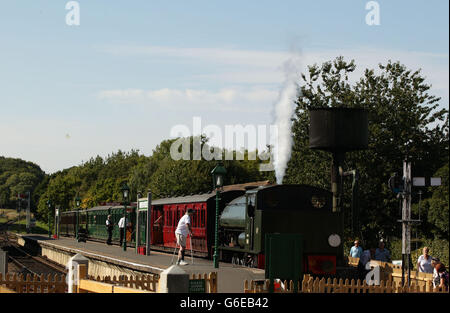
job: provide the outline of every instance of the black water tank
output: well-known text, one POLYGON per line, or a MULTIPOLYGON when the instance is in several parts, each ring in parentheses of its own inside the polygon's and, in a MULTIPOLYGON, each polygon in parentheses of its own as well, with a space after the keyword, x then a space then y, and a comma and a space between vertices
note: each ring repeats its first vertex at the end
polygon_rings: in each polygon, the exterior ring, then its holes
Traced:
POLYGON ((344 108, 319 108, 310 110, 309 146, 309 148, 330 151, 346 151, 367 149, 368 145, 368 117, 366 109, 344 108))

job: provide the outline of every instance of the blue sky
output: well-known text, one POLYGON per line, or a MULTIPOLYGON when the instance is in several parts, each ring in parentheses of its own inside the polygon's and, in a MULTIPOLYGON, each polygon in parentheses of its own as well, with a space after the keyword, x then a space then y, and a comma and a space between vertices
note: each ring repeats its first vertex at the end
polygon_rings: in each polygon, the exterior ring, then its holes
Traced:
POLYGON ((1 155, 20 158, 37 163, 48 173, 76 165, 98 154, 104 156, 119 149, 128 150, 135 148, 148 156, 161 140, 169 138, 172 126, 183 124, 192 128, 192 117, 202 117, 202 125, 213 124, 222 127, 229 124, 260 125, 273 123, 272 111, 284 79, 281 65, 295 53, 300 69, 315 62, 321 63, 342 54, 348 60, 355 59, 358 68, 354 80, 367 67, 373 68, 389 59, 399 60, 412 69, 422 68, 424 74, 433 86, 432 93, 442 97, 441 105, 448 108, 448 8, 448 1, 378 1, 380 9, 380 26, 366 25, 366 1, 282 1, 128 1, 80 0, 80 26, 67 26, 65 0, 1 0, 0 5, 0 137, 1 155))

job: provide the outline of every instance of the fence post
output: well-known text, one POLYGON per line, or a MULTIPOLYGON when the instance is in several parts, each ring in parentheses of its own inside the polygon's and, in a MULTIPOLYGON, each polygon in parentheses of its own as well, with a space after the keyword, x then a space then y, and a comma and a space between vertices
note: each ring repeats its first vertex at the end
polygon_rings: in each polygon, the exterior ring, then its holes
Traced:
POLYGON ((211 289, 210 293, 217 293, 218 289, 218 273, 216 272, 214 272, 210 274, 210 284, 212 288, 211 289))
POLYGON ((6 275, 6 274, 8 271, 8 252, 0 249, 0 274, 6 275))
POLYGON ((75 292, 80 293, 84 292, 80 290, 78 286, 81 279, 87 279, 88 267, 88 265, 84 264, 79 264, 77 265, 78 269, 77 271, 76 286, 76 290, 75 292))
POLYGON ((66 266, 67 269, 68 267, 68 273, 66 279, 66 280, 68 287, 68 293, 73 293, 74 291, 73 287, 75 284, 75 292, 78 292, 77 288, 79 280, 80 275, 79 270, 79 265, 85 265, 86 267, 86 272, 84 273, 83 274, 82 278, 86 278, 88 273, 88 269, 89 259, 80 254, 77 254, 71 258, 66 266))
POLYGON ((189 289, 189 276, 180 266, 174 265, 164 271, 160 274, 159 285, 159 293, 188 293, 189 289))

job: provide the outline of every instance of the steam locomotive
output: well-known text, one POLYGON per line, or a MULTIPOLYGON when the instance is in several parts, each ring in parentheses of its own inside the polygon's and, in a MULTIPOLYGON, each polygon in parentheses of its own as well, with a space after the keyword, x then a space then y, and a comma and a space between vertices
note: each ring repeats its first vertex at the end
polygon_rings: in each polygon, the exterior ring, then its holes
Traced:
MULTIPOLYGON (((265 268, 264 259, 265 235, 275 233, 293 233, 302 234, 304 241, 303 246, 304 272, 315 274, 335 274, 337 265, 343 259, 341 241, 342 232, 341 213, 332 211, 332 193, 326 190, 306 185, 264 185, 240 189, 226 188, 220 193, 219 210, 219 259, 223 261, 252 267, 265 268)), ((159 199, 151 201, 150 220, 150 248, 157 250, 173 251, 176 247, 175 231, 178 221, 188 209, 192 208, 195 212, 191 219, 193 234, 191 240, 187 240, 187 249, 192 249, 195 255, 211 258, 214 252, 216 200, 216 193, 211 193, 159 199)), ((61 214, 60 227, 60 236, 74 236, 77 226, 83 228, 90 240, 106 240, 107 234, 105 223, 107 215, 111 215, 115 225, 123 215, 124 206, 110 204, 85 210, 65 212, 61 214)), ((141 247, 146 245, 148 209, 145 205, 147 198, 140 198, 138 202, 127 206, 127 215, 132 225, 127 231, 127 243, 131 246, 141 247)), ((118 241, 119 235, 117 226, 113 233, 113 241, 118 241)))

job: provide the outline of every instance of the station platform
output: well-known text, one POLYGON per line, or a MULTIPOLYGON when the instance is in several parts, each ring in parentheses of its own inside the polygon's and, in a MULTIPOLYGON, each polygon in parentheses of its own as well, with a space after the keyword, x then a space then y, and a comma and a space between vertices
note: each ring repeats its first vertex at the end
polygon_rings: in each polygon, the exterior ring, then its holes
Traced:
MULTIPOLYGON (((96 260, 110 264, 116 267, 121 267, 144 273, 159 274, 166 269, 176 263, 177 256, 172 253, 162 252, 152 250, 148 256, 137 254, 135 248, 129 246, 125 252, 122 247, 94 241, 78 242, 73 238, 69 237, 61 237, 57 239, 49 238, 45 236, 29 234, 25 235, 16 235, 28 244, 34 244, 44 248, 49 248, 74 255, 77 253, 81 254, 91 260, 96 260)), ((212 272, 217 272, 218 278, 218 293, 243 293, 244 281, 264 279, 265 272, 264 270, 233 265, 234 264, 219 262, 219 268, 214 268, 213 261, 203 258, 191 257, 190 250, 186 250, 185 259, 189 264, 181 267, 185 271, 190 274, 208 274, 212 272)))

